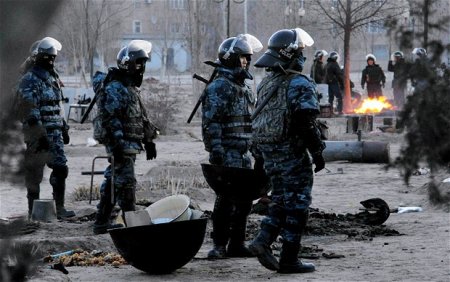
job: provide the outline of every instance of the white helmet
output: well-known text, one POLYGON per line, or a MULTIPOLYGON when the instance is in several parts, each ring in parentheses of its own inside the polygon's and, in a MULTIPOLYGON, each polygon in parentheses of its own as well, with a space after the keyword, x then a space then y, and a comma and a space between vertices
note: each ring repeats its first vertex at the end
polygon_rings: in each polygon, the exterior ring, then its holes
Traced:
POLYGON ((326 50, 317 50, 314 55, 315 60, 316 59, 327 56, 328 54, 326 50))
POLYGON ((371 58, 374 62, 375 63, 376 62, 376 58, 375 55, 371 54, 367 54, 369 55, 366 55, 366 61, 370 60, 371 58))

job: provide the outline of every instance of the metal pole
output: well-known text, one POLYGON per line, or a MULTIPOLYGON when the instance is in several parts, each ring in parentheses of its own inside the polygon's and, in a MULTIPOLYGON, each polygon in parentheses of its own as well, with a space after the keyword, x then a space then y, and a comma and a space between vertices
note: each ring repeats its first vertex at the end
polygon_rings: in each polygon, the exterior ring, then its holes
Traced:
POLYGON ((244 3, 244 32, 245 34, 249 33, 247 31, 248 19, 247 14, 248 10, 248 6, 247 4, 248 0, 245 0, 244 3))
POLYGON ((230 0, 227 0, 227 31, 226 29, 227 38, 231 37, 230 36, 230 0))

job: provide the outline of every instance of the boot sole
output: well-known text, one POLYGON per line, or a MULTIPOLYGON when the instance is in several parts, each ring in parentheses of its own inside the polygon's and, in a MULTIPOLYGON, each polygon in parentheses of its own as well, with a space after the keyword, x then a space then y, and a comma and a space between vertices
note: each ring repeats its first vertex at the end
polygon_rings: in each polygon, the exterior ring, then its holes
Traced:
POLYGON ((249 244, 249 249, 257 258, 260 263, 266 268, 270 270, 277 271, 279 270, 279 264, 277 260, 273 254, 263 246, 256 246, 251 244, 250 246, 249 244))

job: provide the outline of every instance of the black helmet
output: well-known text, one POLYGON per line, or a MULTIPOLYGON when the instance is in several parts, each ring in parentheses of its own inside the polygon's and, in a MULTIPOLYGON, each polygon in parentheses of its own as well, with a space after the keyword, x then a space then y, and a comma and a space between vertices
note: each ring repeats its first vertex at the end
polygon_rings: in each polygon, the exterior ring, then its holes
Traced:
POLYGON ((132 40, 128 45, 124 47, 118 52, 117 59, 117 64, 118 68, 125 71, 130 74, 139 73, 143 74, 145 70, 145 62, 150 59, 150 54, 152 46, 150 42, 143 40, 132 40))
POLYGON ((325 50, 317 50, 314 55, 314 56, 315 59, 319 59, 320 58, 328 55, 327 51, 325 50))
POLYGON ((291 60, 299 56, 306 45, 307 46, 312 46, 314 42, 310 35, 306 32, 299 28, 294 29, 286 29, 280 30, 276 32, 269 38, 268 45, 268 50, 255 62, 255 67, 274 67, 278 65, 285 66, 291 62, 291 60))
POLYGON ((339 52, 334 51, 330 52, 329 57, 329 59, 330 59, 337 62, 337 60, 338 62, 340 57, 338 53, 339 52))
POLYGON ((399 51, 395 51, 393 54, 393 58, 394 57, 404 58, 404 56, 403 52, 399 51))
POLYGON ((240 67, 241 65, 239 58, 242 54, 247 57, 247 61, 251 61, 251 55, 253 55, 253 50, 249 43, 240 35, 238 36, 229 38, 223 41, 219 47, 218 52, 218 56, 221 63, 223 66, 231 68, 240 67))

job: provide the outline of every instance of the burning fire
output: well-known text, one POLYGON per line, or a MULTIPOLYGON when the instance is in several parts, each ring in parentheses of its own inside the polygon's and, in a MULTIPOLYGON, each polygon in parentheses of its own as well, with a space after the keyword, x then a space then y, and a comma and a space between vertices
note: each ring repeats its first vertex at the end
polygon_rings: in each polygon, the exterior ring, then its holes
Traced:
POLYGON ((368 98, 362 101, 362 103, 360 107, 354 110, 356 114, 357 113, 380 113, 382 110, 387 109, 393 109, 394 107, 387 100, 385 96, 379 96, 381 97, 372 98, 368 98))

